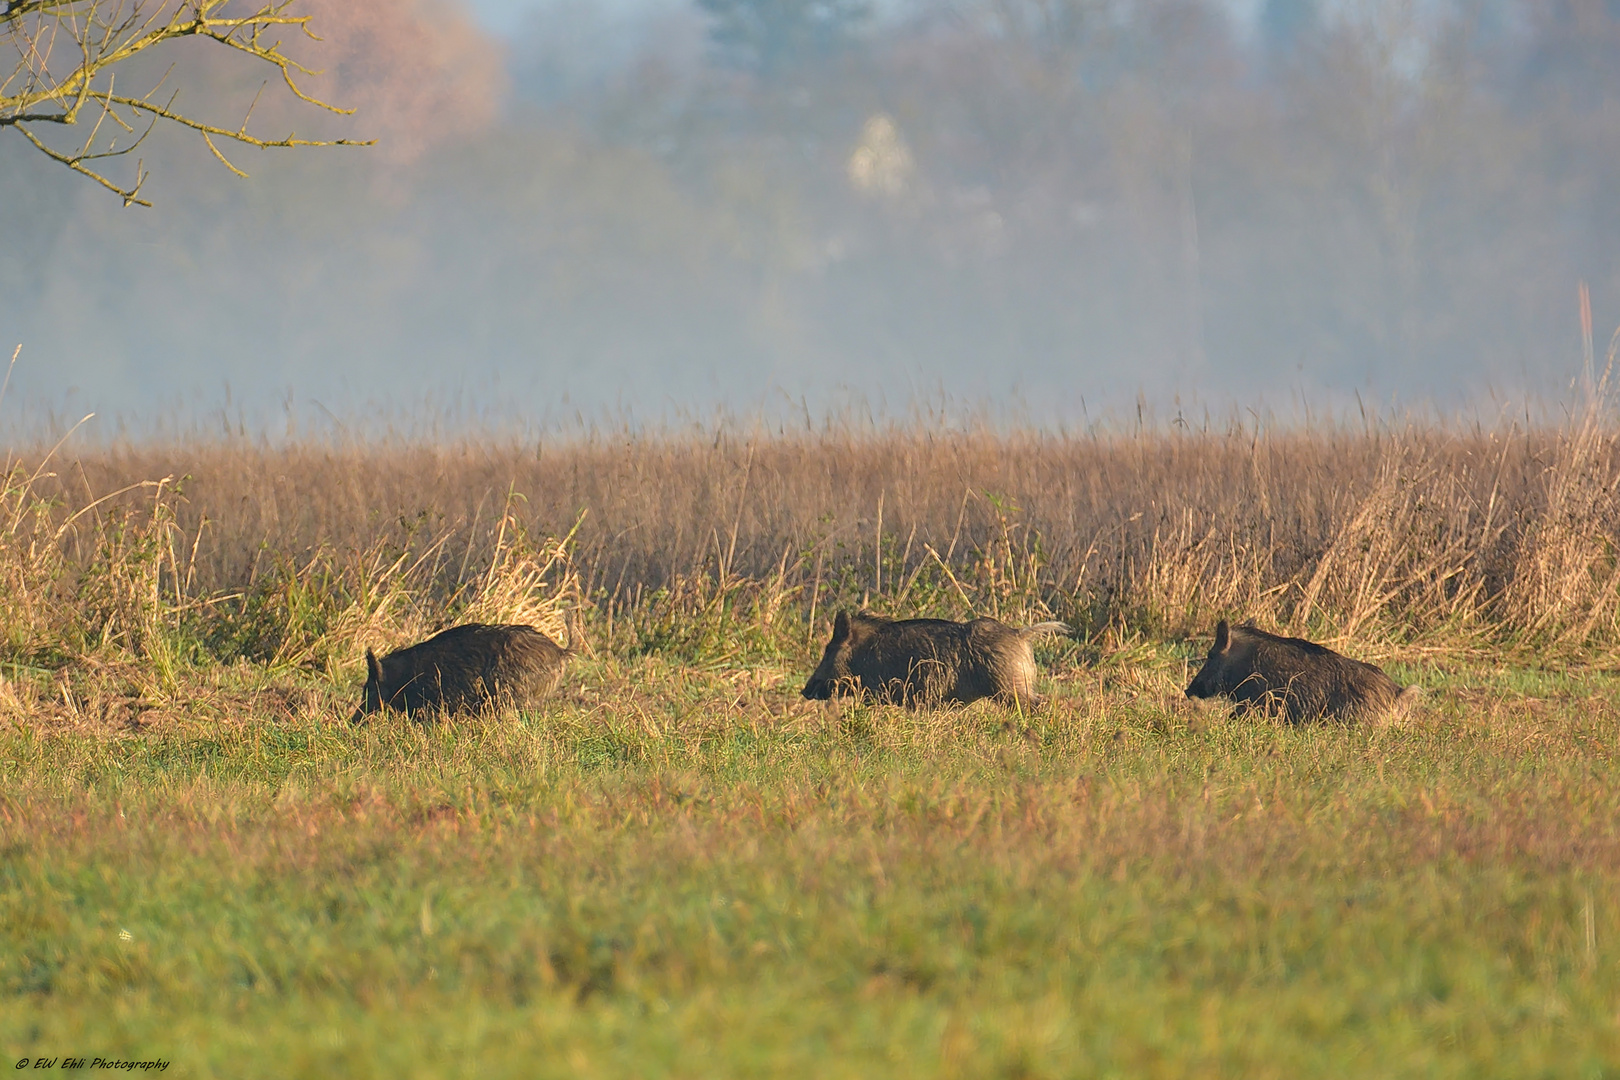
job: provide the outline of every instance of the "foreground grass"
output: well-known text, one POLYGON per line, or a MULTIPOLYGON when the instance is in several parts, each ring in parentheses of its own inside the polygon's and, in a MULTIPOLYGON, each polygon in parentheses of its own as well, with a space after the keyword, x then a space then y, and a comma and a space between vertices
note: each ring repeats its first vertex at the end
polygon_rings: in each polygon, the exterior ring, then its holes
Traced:
POLYGON ((1146 678, 1081 672, 1031 717, 989 707, 933 714, 801 704, 789 673, 690 673, 648 660, 589 664, 543 712, 421 727, 398 719, 350 729, 335 690, 212 699, 134 732, 82 722, 0 729, 0 1050, 18 1056, 167 1057, 184 1076, 871 1076, 1620 1076, 1620 685, 1606 678, 1481 671, 1424 672, 1435 692, 1421 717, 1401 727, 1284 729, 1172 703, 1179 663, 1146 678))

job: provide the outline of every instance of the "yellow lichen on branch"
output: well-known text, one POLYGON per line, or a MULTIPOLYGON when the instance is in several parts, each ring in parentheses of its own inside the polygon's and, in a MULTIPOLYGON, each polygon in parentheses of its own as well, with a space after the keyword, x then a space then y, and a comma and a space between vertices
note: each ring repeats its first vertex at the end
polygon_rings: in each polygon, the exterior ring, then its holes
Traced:
POLYGON ((258 148, 273 148, 371 144, 375 140, 298 138, 292 132, 279 136, 255 135, 248 127, 259 94, 235 128, 211 123, 177 105, 177 91, 160 101, 156 97, 172 68, 141 96, 115 93, 116 69, 163 43, 188 38, 204 38, 275 68, 292 96, 327 112, 346 115, 351 112, 306 93, 296 78, 318 74, 282 52, 282 40, 268 36, 289 27, 315 40, 308 15, 291 13, 294 0, 262 1, 251 14, 225 16, 230 0, 14 0, 0 12, 0 39, 15 52, 15 63, 0 81, 0 128, 13 127, 49 158, 102 184, 129 204, 151 205, 139 195, 148 173, 138 157, 132 178, 122 182, 109 176, 97 162, 132 154, 160 120, 199 133, 215 157, 236 175, 247 176, 216 146, 215 137, 258 148), (67 149, 53 146, 34 129, 79 125, 89 105, 97 110, 86 139, 67 149), (125 133, 141 132, 127 146, 97 142, 104 123, 109 118, 125 133), (52 58, 61 52, 72 56, 66 68, 53 66, 52 58))

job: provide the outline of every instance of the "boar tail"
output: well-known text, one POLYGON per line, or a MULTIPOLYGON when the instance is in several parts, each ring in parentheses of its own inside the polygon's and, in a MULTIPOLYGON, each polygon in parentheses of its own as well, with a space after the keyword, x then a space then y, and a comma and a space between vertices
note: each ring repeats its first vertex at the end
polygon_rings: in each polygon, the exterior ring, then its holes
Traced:
POLYGON ((1391 719, 1399 719, 1408 715, 1422 700, 1425 693, 1422 687, 1414 684, 1403 689, 1396 697, 1391 707, 1390 714, 1391 719))
POLYGON ((1066 623, 1059 621, 1046 621, 1026 627, 1022 632, 1025 636, 1037 636, 1047 634, 1054 634, 1069 636, 1072 632, 1066 623))
POLYGON ((570 656, 578 656, 587 648, 583 627, 582 615, 579 607, 576 605, 569 608, 565 616, 564 625, 566 639, 564 643, 564 652, 570 656))

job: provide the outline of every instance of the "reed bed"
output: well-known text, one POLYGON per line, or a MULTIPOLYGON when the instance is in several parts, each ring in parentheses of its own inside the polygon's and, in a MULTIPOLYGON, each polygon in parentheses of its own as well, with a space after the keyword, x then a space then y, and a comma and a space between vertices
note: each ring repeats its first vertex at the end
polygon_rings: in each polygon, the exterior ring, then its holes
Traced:
POLYGON ((213 442, 113 446, 73 454, 17 455, 3 494, 8 645, 16 662, 108 648, 145 653, 158 626, 183 627, 205 653, 320 667, 356 655, 359 640, 399 640, 455 618, 523 618, 560 626, 560 606, 583 606, 597 638, 626 649, 673 647, 678 622, 695 657, 705 630, 762 634, 778 648, 814 631, 839 606, 863 605, 893 613, 1062 617, 1099 648, 1140 636, 1170 640, 1200 633, 1222 614, 1326 639, 1408 649, 1531 649, 1544 658, 1611 657, 1620 645, 1619 438, 1595 406, 1562 427, 1397 427, 1088 435, 897 429, 751 438, 732 431, 587 437, 559 443, 382 444, 213 442))

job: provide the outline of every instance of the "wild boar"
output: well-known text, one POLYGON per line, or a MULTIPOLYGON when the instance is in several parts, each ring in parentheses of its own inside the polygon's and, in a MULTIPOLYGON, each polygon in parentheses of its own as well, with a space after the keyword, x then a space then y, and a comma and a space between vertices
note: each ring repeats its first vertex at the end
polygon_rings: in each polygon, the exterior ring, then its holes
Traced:
MULTIPOLYGON (((476 710, 490 703, 524 706, 546 696, 559 682, 564 662, 574 653, 531 626, 518 624, 498 625, 470 623, 450 628, 420 643, 391 652, 380 660, 370 648, 366 653, 368 674, 363 701, 350 720, 354 722, 385 707, 412 713, 440 710, 446 714, 476 710)), ((570 645, 578 634, 570 627, 570 645)))
POLYGON ((838 693, 863 694, 876 700, 910 706, 970 703, 986 697, 1027 707, 1040 703, 1035 691, 1036 670, 1030 641, 1040 634, 1068 632, 1062 622, 1045 622, 1025 628, 1010 627, 990 617, 964 622, 931 619, 893 620, 864 612, 851 615, 841 610, 836 617, 832 636, 819 665, 801 692, 806 699, 826 700, 838 693))
POLYGON ((1184 692, 1191 698, 1227 697, 1236 701, 1236 714, 1257 710, 1297 723, 1322 718, 1347 719, 1396 718, 1406 713, 1422 691, 1416 685, 1402 689, 1375 665, 1348 658, 1321 645, 1303 639, 1278 636, 1248 625, 1231 627, 1222 619, 1204 665, 1184 692))

